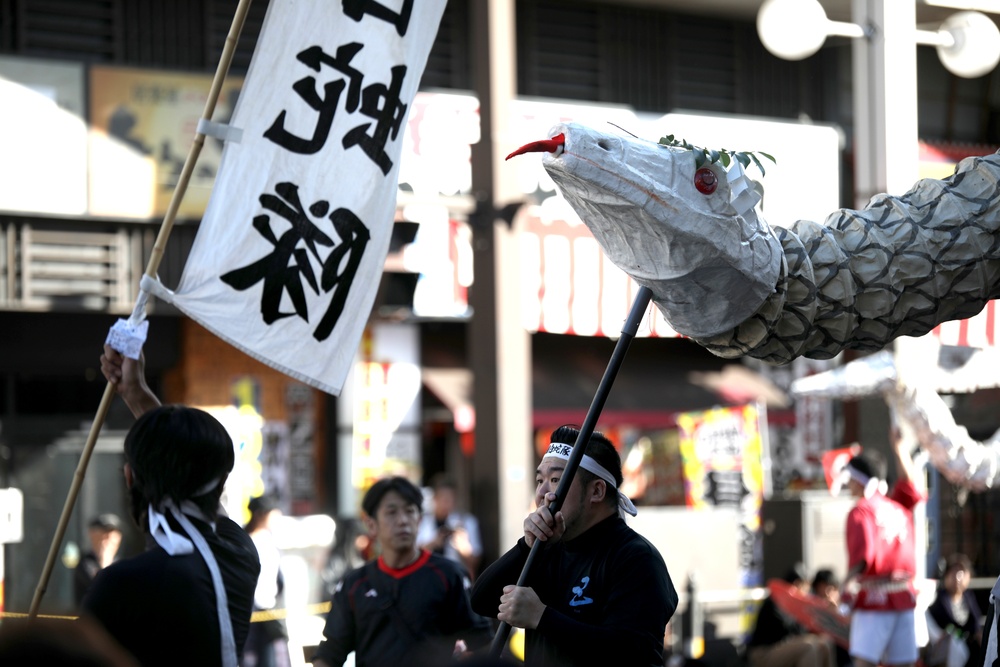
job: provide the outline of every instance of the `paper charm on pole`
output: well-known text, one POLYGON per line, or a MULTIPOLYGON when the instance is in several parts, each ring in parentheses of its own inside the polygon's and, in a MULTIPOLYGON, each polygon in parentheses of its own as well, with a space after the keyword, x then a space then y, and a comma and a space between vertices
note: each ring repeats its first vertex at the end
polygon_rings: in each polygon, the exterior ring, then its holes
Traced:
POLYGON ((403 1, 397 10, 372 0, 313 1, 272 0, 231 124, 241 135, 239 141, 227 141, 212 196, 176 292, 146 276, 141 288, 169 302, 227 342, 259 360, 299 380, 330 393, 339 394, 348 373, 378 289, 394 221, 398 171, 406 115, 417 89, 447 0, 403 1))

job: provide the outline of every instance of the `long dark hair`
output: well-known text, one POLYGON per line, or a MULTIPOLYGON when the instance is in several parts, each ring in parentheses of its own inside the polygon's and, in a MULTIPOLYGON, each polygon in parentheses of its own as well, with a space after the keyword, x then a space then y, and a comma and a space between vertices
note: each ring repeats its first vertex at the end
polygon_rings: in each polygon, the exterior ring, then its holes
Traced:
POLYGON ((146 510, 150 504, 157 508, 167 497, 178 503, 190 499, 209 517, 215 516, 226 477, 234 466, 235 456, 232 439, 218 420, 202 410, 178 405, 166 405, 148 411, 137 420, 126 436, 124 446, 126 460, 132 469, 131 514, 141 528, 147 529, 146 510), (214 480, 219 480, 206 494, 193 495, 214 480))

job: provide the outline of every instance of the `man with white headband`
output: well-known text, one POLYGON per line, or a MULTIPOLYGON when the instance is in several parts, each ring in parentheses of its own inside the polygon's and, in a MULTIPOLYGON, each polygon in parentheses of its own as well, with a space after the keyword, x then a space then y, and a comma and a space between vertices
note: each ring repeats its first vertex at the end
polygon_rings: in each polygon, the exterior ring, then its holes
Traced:
POLYGON ((845 600, 851 602, 853 609, 850 636, 850 653, 857 667, 874 667, 879 664, 896 667, 909 667, 917 661, 918 653, 915 625, 916 590, 913 582, 916 572, 913 508, 926 497, 914 484, 912 461, 898 430, 892 429, 890 436, 895 454, 898 479, 890 495, 886 496, 886 461, 876 451, 866 451, 850 460, 846 466, 847 488, 858 501, 847 516, 846 531, 849 570, 845 583, 845 600))
POLYGON ((259 569, 258 555, 249 535, 221 512, 220 497, 235 458, 233 442, 220 422, 204 411, 177 405, 161 406, 143 379, 142 363, 126 359, 106 345, 101 369, 138 419, 125 437, 125 476, 132 518, 147 534, 148 549, 140 555, 114 563, 99 572, 82 604, 83 613, 97 620, 126 649, 145 667, 188 665, 237 667, 248 630, 259 569))
POLYGON ((598 664, 620 664, 634 667, 661 666, 665 626, 677 607, 678 597, 658 549, 626 525, 623 515, 637 513, 632 503, 619 489, 622 482, 621 459, 609 439, 594 432, 560 509, 554 516, 549 509, 580 430, 565 425, 552 434, 550 447, 536 470, 535 510, 523 521, 524 535, 514 547, 484 571, 473 586, 472 603, 476 612, 525 629, 525 665, 551 667, 598 664), (530 551, 537 539, 544 543, 533 562, 524 587, 515 586, 530 551))

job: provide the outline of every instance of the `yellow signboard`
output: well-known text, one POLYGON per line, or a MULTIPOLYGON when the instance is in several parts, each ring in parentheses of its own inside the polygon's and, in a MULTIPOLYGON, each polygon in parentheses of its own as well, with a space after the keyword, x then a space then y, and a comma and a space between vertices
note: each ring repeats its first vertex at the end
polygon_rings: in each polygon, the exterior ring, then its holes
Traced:
POLYGON ((744 405, 678 415, 677 420, 684 471, 687 505, 694 508, 702 508, 709 505, 734 507, 739 511, 741 528, 739 540, 741 578, 744 585, 759 585, 761 576, 760 515, 764 489, 762 423, 766 423, 762 408, 755 405, 744 405))

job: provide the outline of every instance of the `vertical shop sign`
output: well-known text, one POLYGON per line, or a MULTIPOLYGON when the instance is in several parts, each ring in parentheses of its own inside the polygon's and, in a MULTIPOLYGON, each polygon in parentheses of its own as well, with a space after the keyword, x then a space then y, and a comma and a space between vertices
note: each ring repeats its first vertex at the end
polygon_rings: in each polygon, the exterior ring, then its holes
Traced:
POLYGON ((286 391, 288 458, 287 464, 288 478, 288 489, 291 502, 291 510, 296 516, 316 512, 315 441, 316 426, 314 389, 302 384, 292 382, 286 391))
POLYGON ((262 429, 262 442, 260 456, 261 476, 264 493, 274 499, 283 513, 292 513, 290 485, 290 449, 289 428, 286 422, 269 420, 264 423, 262 429))

